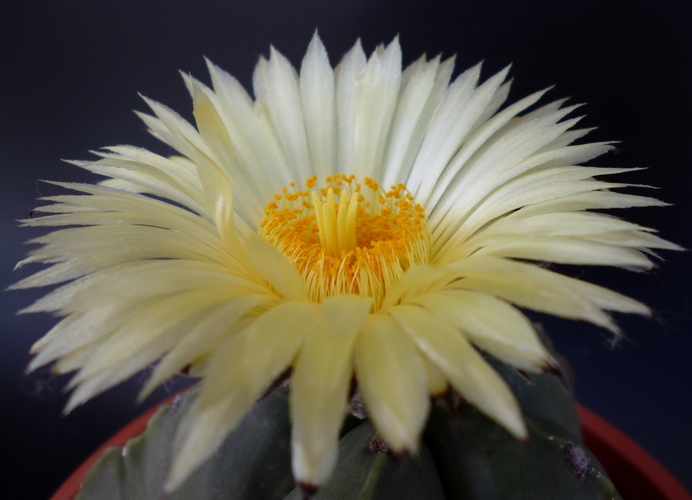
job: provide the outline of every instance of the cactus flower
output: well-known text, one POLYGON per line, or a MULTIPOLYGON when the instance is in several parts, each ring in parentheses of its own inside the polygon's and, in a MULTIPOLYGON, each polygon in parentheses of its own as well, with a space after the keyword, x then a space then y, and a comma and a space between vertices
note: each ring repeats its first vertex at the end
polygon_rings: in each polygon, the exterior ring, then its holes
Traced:
POLYGON ((653 198, 612 191, 628 185, 598 179, 634 169, 580 166, 613 147, 607 142, 574 144, 590 131, 576 127, 580 119, 569 117, 578 106, 564 106, 563 99, 539 106, 544 90, 507 105, 509 67, 481 82, 480 63, 452 79, 454 60, 422 57, 403 70, 399 41, 380 46, 368 58, 358 41, 333 70, 322 42, 315 34, 298 71, 273 47, 268 60, 261 56, 253 76, 254 98, 230 75, 209 62, 212 88, 184 74, 193 103, 195 126, 161 103, 145 99, 154 115, 140 114, 151 133, 180 155, 166 157, 132 146, 107 147, 96 161, 71 163, 106 178, 95 184, 53 182, 74 194, 51 196, 24 225, 59 228, 32 241, 38 245, 22 263, 49 264, 14 287, 23 288, 61 284, 23 312, 53 312, 63 319, 32 347, 31 370, 52 362, 57 373, 74 372, 66 412, 157 361, 141 396, 185 368, 201 379, 199 395, 174 439, 175 457, 166 486, 172 491, 206 460, 261 396, 289 375, 292 461, 294 479, 308 491, 325 484, 335 466, 339 432, 355 386, 374 425, 390 451, 415 453, 430 409, 430 397, 452 389, 518 439, 527 438, 527 429, 512 391, 481 354, 486 353, 524 372, 541 372, 556 365, 521 309, 585 321, 618 333, 610 312, 650 314, 643 304, 612 291, 558 273, 537 263, 614 266, 650 270, 652 250, 677 248, 647 228, 592 210, 665 205, 653 198))

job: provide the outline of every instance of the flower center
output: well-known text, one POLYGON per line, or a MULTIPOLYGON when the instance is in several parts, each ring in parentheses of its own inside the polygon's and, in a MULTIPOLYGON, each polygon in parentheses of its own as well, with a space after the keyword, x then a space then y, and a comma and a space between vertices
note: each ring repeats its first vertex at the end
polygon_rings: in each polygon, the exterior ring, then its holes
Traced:
POLYGON ((422 207, 415 202, 403 183, 384 191, 376 181, 366 177, 363 186, 352 175, 336 174, 326 178, 324 186, 317 190, 317 176, 310 177, 305 184, 305 190, 298 190, 293 182, 290 189, 284 188, 266 207, 259 231, 260 235, 286 255, 303 276, 309 295, 317 302, 330 295, 352 293, 374 298, 374 308, 378 309, 388 287, 399 279, 412 264, 429 262, 430 240, 426 216, 422 207))

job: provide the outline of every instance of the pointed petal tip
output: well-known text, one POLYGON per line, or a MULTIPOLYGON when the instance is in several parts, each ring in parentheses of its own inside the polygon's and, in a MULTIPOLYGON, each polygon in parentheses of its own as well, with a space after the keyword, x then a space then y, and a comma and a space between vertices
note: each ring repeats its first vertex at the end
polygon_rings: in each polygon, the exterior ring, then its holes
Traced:
POLYGON ((560 369, 560 365, 559 361, 549 354, 538 367, 544 372, 553 372, 560 369))
MULTIPOLYGON (((153 116, 143 112, 137 110, 133 110, 133 114, 134 112, 137 116, 139 118, 144 121, 149 118, 154 118, 153 116)), ((65 160, 69 162, 71 160, 65 160)))
POLYGON ((209 59, 208 57, 204 56, 205 63, 207 67, 208 72, 212 75, 222 70, 209 59))
POLYGON ((33 364, 31 361, 28 366, 25 368, 24 372, 24 376, 28 376, 29 375, 37 368, 39 367, 35 366, 32 366, 33 364))
POLYGON ((180 486, 181 482, 180 481, 176 481, 174 482, 170 477, 168 478, 167 478, 163 485, 162 492, 164 496, 168 496, 170 495, 180 486))
POLYGON ((143 94, 139 92, 138 91, 138 96, 143 100, 150 106, 153 105, 150 103, 154 103, 154 101, 143 94))
POLYGON ((406 443, 401 443, 398 447, 387 442, 381 435, 378 430, 369 442, 369 451, 376 453, 385 453, 391 456, 398 457, 406 457, 417 456, 419 450, 420 438, 406 443))
POLYGON ((298 481, 297 484, 301 492, 302 498, 304 500, 309 500, 313 498, 319 492, 320 486, 318 485, 306 483, 298 481))
POLYGON ((64 417, 68 416, 71 412, 79 406, 81 406, 84 402, 85 401, 80 401, 74 398, 74 396, 70 398, 70 399, 63 410, 62 409, 61 415, 64 417))
POLYGON ((570 374, 565 372, 561 367, 558 361, 553 358, 551 364, 543 367, 543 372, 551 374, 559 379, 563 386, 571 391, 573 387, 573 380, 570 380, 570 374))
POLYGON ((520 441, 524 442, 528 442, 529 438, 530 437, 523 417, 519 415, 515 422, 506 422, 505 427, 514 437, 520 441))
POLYGON ((135 399, 136 405, 141 405, 147 397, 151 395, 155 388, 156 390, 157 385, 150 384, 147 382, 144 387, 140 390, 135 399))

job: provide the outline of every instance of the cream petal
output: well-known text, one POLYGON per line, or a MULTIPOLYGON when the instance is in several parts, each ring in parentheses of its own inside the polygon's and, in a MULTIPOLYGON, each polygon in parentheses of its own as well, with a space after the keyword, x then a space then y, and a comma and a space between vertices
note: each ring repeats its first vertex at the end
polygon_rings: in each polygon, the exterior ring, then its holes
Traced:
MULTIPOLYGON (((260 199, 265 203, 271 200, 273 194, 278 192, 292 181, 286 158, 272 130, 269 134, 256 116, 252 99, 237 80, 207 60, 207 63, 218 102, 218 108, 239 160, 236 171, 231 172, 231 176, 238 183, 242 183, 243 189, 251 188, 261 192, 260 199)), ((252 222, 261 218, 262 212, 253 215, 252 222)))
POLYGON ((269 61, 266 64, 266 70, 258 73, 260 83, 255 85, 255 93, 257 98, 264 106, 271 120, 272 125, 281 146, 288 161, 290 170, 295 176, 294 180, 300 180, 307 179, 313 171, 308 146, 300 92, 298 75, 293 67, 285 57, 272 47, 269 61))
MULTIPOLYGON (((450 102, 442 102, 440 109, 444 111, 436 115, 430 125, 430 129, 422 146, 411 173, 408 186, 420 204, 425 204, 437 184, 440 177, 449 165, 452 158, 472 132, 482 123, 480 120, 500 86, 506 78, 509 66, 476 88, 464 95, 451 99, 451 94, 454 84, 450 88, 450 102)), ((473 79, 474 87, 478 77, 474 75, 473 79)), ((463 89, 465 85, 459 85, 458 89, 463 89)), ((476 66, 480 73, 480 65, 476 66)))
POLYGON ((409 451, 415 453, 418 448, 419 439, 429 410, 428 381, 426 366, 418 351, 407 335, 391 317, 383 314, 369 315, 355 345, 355 363, 359 389, 366 404, 369 417, 390 448, 397 452, 409 451))
MULTIPOLYGON (((215 157, 209 148, 205 144, 197 130, 177 113, 166 106, 143 96, 142 97, 156 115, 160 123, 157 127, 157 129, 165 128, 166 134, 164 137, 167 143, 175 149, 195 162, 205 157, 209 160, 215 161, 215 157)), ((145 120, 146 115, 140 114, 139 116, 150 126, 155 123, 151 120, 145 120)))
POLYGON ((354 130, 355 164, 349 167, 348 172, 355 172, 359 180, 368 177, 379 179, 386 145, 399 94, 399 89, 401 78, 401 51, 398 39, 394 39, 380 55, 374 53, 368 61, 364 70, 355 83, 354 95, 355 117, 354 130))
POLYGON ((431 361, 427 358, 423 357, 426 367, 428 391, 434 396, 441 396, 449 390, 449 385, 447 379, 439 368, 431 361))
MULTIPOLYGON (((548 195, 529 206, 525 206, 522 210, 526 215, 573 211, 596 210, 637 207, 660 207, 669 206, 668 203, 650 197, 605 191, 594 191, 588 188, 584 189, 572 190, 568 193, 559 193, 553 196, 548 195)), ((587 182, 591 186, 597 181, 587 182)))
POLYGON ((417 151, 424 136, 420 130, 433 113, 425 114, 426 104, 435 97, 431 95, 435 86, 435 80, 440 64, 440 56, 427 63, 424 56, 407 68, 402 74, 400 95, 397 101, 395 113, 382 169, 382 185, 387 186, 395 185, 406 181, 412 164, 405 165, 404 159, 411 154, 410 149, 417 151))
POLYGON ((178 486, 222 444, 225 437, 238 423, 262 393, 290 364, 300 347, 319 306, 311 303, 290 301, 282 303, 263 314, 245 330, 232 337, 213 352, 208 370, 203 382, 200 395, 176 436, 175 446, 176 454, 166 487, 170 491, 178 486))
POLYGON ((482 231, 470 241, 478 241, 480 245, 502 240, 506 241, 515 237, 525 236, 531 234, 539 236, 543 235, 554 236, 571 236, 588 239, 603 233, 616 232, 628 232, 632 233, 654 231, 651 229, 613 217, 602 214, 589 212, 563 212, 551 211, 550 213, 536 214, 521 209, 489 225, 487 230, 482 231))
POLYGON ((413 266, 396 282, 388 289, 380 308, 384 311, 396 306, 400 299, 408 293, 416 292, 429 287, 437 281, 450 275, 450 271, 439 266, 422 265, 413 266))
POLYGON ((542 344, 530 322, 522 313, 507 303, 487 294, 458 290, 423 294, 412 299, 411 303, 420 304, 437 316, 445 318, 456 326, 472 343, 506 363, 527 371, 539 371, 547 368, 554 364, 552 357, 542 344))
MULTIPOLYGON (((430 122, 444 97, 445 97, 454 67, 455 58, 451 57, 439 64, 436 72, 433 85, 408 142, 405 153, 398 166, 395 162, 399 158, 387 159, 382 175, 384 187, 401 183, 407 183, 412 168, 421 146, 427 135, 430 122)), ((393 141, 391 145, 392 151, 398 145, 393 141)), ((407 87, 412 86, 414 82, 410 82, 407 87)), ((435 60, 427 64, 434 64, 435 60)), ((395 117, 395 126, 398 124, 395 117)))
POLYGON ((201 217, 187 210, 159 200, 133 193, 127 193, 103 187, 89 186, 94 189, 83 189, 98 196, 65 195, 50 197, 50 201, 57 202, 51 206, 51 213, 61 214, 38 217, 21 221, 24 226, 41 226, 41 227, 120 224, 127 225, 140 225, 170 229, 195 237, 204 244, 218 249, 224 245, 211 218, 201 217))
POLYGON ((650 314, 650 310, 638 302, 606 289, 543 269, 533 265, 496 258, 473 256, 448 268, 455 269, 461 279, 451 281, 448 288, 483 292, 497 296, 522 307, 567 318, 588 321, 617 333, 619 329, 603 310, 643 314, 650 314))
POLYGON ((276 302, 266 295, 246 295, 237 298, 209 313, 205 314, 204 318, 190 329, 160 361, 142 389, 138 397, 140 401, 144 399, 158 386, 166 380, 178 373, 186 366, 194 363, 201 357, 209 355, 212 349, 222 338, 234 334, 238 327, 238 320, 250 310, 259 307, 276 306, 276 302))
POLYGON ((254 403, 254 399, 242 407, 237 400, 229 399, 202 411, 191 411, 179 427, 176 436, 175 444, 177 449, 173 462, 164 486, 164 492, 170 493, 176 489, 201 465, 216 451, 228 434, 254 403))
POLYGON ((655 235, 640 231, 635 233, 630 231, 622 232, 613 231, 605 233, 589 236, 590 240, 607 244, 640 249, 643 252, 653 256, 651 249, 661 249, 677 251, 684 251, 685 248, 665 240, 655 235))
POLYGON ((516 437, 522 439, 528 437, 518 404, 507 385, 480 355, 449 322, 442 318, 432 314, 422 307, 403 305, 392 310, 392 315, 422 352, 443 372, 450 382, 465 398, 482 412, 500 424, 516 437))
POLYGON ((313 320, 320 313, 318 304, 305 301, 286 301, 264 312, 243 331, 235 335, 212 353, 197 406, 201 410, 214 405, 231 397, 238 398, 242 401, 248 398, 253 401, 290 365, 301 347, 313 320))
MULTIPOLYGON (((157 181, 156 188, 161 191, 161 185, 181 192, 198 202, 203 199, 203 193, 196 166, 192 169, 174 161, 160 156, 143 149, 130 146, 116 146, 105 148, 112 153, 94 152, 103 159, 93 162, 86 162, 70 161, 70 163, 90 169, 100 166, 111 167, 106 175, 117 179, 124 174, 135 172, 143 174, 145 183, 151 183, 151 178, 157 181)), ((125 180, 129 180, 142 185, 140 180, 130 177, 121 177, 125 180)), ((143 189, 149 188, 149 184, 142 184, 143 189)))
POLYGON ((233 202, 234 194, 230 180, 242 184, 243 189, 237 189, 236 193, 239 197, 240 214, 248 223, 256 226, 261 218, 266 201, 271 198, 262 188, 264 184, 251 177, 242 169, 227 127, 220 113, 220 105, 211 91, 192 79, 191 83, 194 106, 193 112, 202 138, 218 160, 218 165, 214 163, 201 164, 198 173, 208 199, 207 204, 210 212, 214 215, 220 234, 224 235, 224 239, 233 238, 233 202))
POLYGON ((338 435, 348 403, 348 394, 353 371, 353 348, 358 334, 371 306, 371 300, 353 295, 343 295, 327 298, 320 306, 320 315, 311 319, 304 343, 295 365, 291 380, 290 393, 290 412, 292 424, 292 460, 294 476, 298 484, 318 486, 324 483, 332 471, 337 459, 338 435))
POLYGON ((339 172, 351 172, 356 164, 355 127, 356 119, 355 92, 356 82, 366 67, 366 58, 359 39, 354 46, 344 57, 335 71, 336 89, 337 148, 337 166, 339 172))
POLYGON ((627 267, 651 268, 651 262, 638 252, 648 252, 652 247, 680 251, 680 247, 649 233, 650 229, 602 214, 587 212, 560 212, 554 211, 536 214, 535 210, 522 209, 497 220, 472 236, 457 249, 454 255, 458 260, 473 254, 509 257, 565 263, 605 264, 627 267))
POLYGON ((43 337, 33 344, 30 352, 37 355, 30 362, 27 371, 32 371, 57 359, 68 355, 81 349, 88 348, 90 353, 95 343, 108 338, 113 331, 127 320, 118 313, 115 306, 108 308, 97 308, 85 314, 73 314, 62 320, 57 324, 43 337))
POLYGON ((300 93, 310 154, 315 174, 321 179, 336 172, 336 140, 335 91, 334 76, 325 47, 316 32, 310 43, 300 69, 300 93))
MULTIPOLYGON (((520 209, 525 213, 526 206, 566 197, 576 193, 619 186, 610 183, 591 179, 591 175, 605 175, 601 171, 610 169, 594 169, 587 167, 559 167, 524 174, 513 179, 497 189, 477 206, 460 227, 458 231, 459 238, 463 239, 489 222, 520 209)), ((613 198, 620 193, 612 193, 613 198)))
POLYGON ((45 246, 32 251, 32 255, 39 257, 42 261, 77 259, 104 261, 104 268, 109 266, 105 263, 110 256, 117 256, 126 261, 169 258, 194 260, 219 263, 234 268, 234 259, 227 252, 204 245, 190 236, 165 229, 153 227, 132 225, 117 225, 113 226, 90 226, 58 230, 39 238, 31 241, 45 246))
POLYGON ((468 126, 467 120, 463 119, 461 125, 457 124, 460 116, 464 116, 464 106, 476 87, 480 76, 481 62, 475 66, 466 70, 453 81, 446 90, 431 119, 424 138, 406 183, 410 191, 418 198, 418 190, 426 175, 432 175, 438 177, 458 147, 468 126))
MULTIPOLYGON (((159 358, 181 340, 194 323, 198 323, 209 309, 243 296, 244 292, 236 289, 225 287, 210 287, 184 292, 159 300, 135 313, 105 340, 100 342, 90 359, 72 380, 70 386, 86 381, 98 374, 109 372, 110 378, 98 387, 99 392, 118 383, 159 358)), ((72 399, 77 401, 81 398, 90 399, 94 394, 85 394, 83 384, 75 393, 72 399)))
POLYGON ((267 243, 259 237, 249 238, 246 244, 247 256, 249 261, 258 273, 263 277, 280 293, 285 297, 292 300, 309 300, 305 290, 302 278, 296 269, 285 256, 272 246, 267 243))
POLYGON ((466 190, 464 196, 442 199, 441 203, 450 205, 449 210, 441 220, 438 226, 432 229, 433 244, 440 258, 448 251, 452 249, 463 239, 460 228, 467 216, 477 204, 491 192, 512 178, 526 171, 528 167, 521 164, 522 160, 575 124, 574 120, 555 123, 571 110, 567 108, 555 113, 537 118, 521 127, 515 127, 504 133, 490 147, 486 147, 476 161, 468 164, 455 178, 447 194, 451 194, 457 187, 464 184, 475 186, 473 191, 466 190))
POLYGON ((654 265, 644 254, 636 250, 576 238, 552 236, 527 235, 502 242, 491 244, 477 250, 475 254, 479 256, 520 259, 563 264, 602 265, 631 268, 651 269, 654 265))

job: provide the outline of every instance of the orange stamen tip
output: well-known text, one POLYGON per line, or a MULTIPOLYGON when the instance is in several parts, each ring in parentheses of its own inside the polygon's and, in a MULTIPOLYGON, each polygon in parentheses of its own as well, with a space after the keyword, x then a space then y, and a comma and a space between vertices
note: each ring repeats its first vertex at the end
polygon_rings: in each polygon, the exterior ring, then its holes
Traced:
POLYGON ((397 281, 412 264, 427 262, 430 254, 430 238, 424 208, 416 203, 404 184, 398 184, 385 192, 376 181, 370 178, 364 178, 365 192, 354 175, 334 174, 326 178, 322 186, 317 190, 317 177, 313 175, 305 181, 306 190, 289 193, 286 188, 267 205, 260 227, 260 235, 284 253, 301 273, 312 298, 317 301, 334 294, 358 294, 374 298, 375 310, 381 304, 389 284, 397 281))

